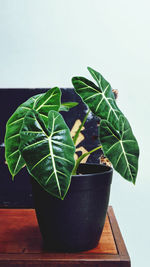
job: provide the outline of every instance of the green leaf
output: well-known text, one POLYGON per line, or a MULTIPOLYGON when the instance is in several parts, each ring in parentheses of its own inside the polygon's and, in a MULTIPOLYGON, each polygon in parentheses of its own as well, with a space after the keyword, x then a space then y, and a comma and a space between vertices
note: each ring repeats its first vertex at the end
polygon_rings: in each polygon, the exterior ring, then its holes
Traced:
POLYGON ((7 123, 6 127, 5 142, 5 156, 8 166, 9 170, 13 177, 16 175, 25 164, 25 163, 19 151, 20 137, 19 133, 23 123, 24 118, 27 112, 33 109, 38 110, 45 122, 46 124, 48 120, 48 114, 49 110, 59 110, 60 104, 60 96, 61 96, 59 88, 56 87, 51 89, 47 92, 46 93, 37 95, 28 99, 27 101, 20 105, 10 118, 7 123))
POLYGON ((60 107, 61 97, 61 93, 59 88, 58 87, 54 87, 46 92, 43 96, 43 97, 39 99, 39 100, 36 104, 34 109, 39 112, 42 116, 43 120, 47 123, 48 112, 51 110, 53 110, 58 111, 60 107))
POLYGON ((104 119, 110 122, 114 127, 118 128, 118 125, 119 117, 122 113, 121 112, 117 106, 114 95, 112 91, 110 84, 106 81, 102 75, 91 68, 88 68, 88 69, 93 77, 96 81, 98 86, 97 87, 94 83, 83 77, 73 77, 72 82, 74 87, 76 91, 94 114, 102 119, 104 119))
POLYGON ((100 124, 100 138, 104 154, 110 160, 113 165, 114 169, 120 173, 125 179, 134 183, 135 184, 137 174, 138 166, 139 149, 138 144, 132 132, 132 130, 127 120, 124 116, 120 116, 119 121, 119 126, 120 132, 116 131, 114 127, 107 121, 106 120, 102 120, 100 124))
POLYGON ((65 102, 61 104, 59 112, 60 111, 68 111, 72 108, 78 105, 78 103, 76 102, 65 102))
POLYGON ((75 161, 74 160, 74 155, 75 149, 70 133, 69 129, 65 122, 63 118, 58 112, 54 111, 50 111, 48 115, 48 129, 45 125, 44 122, 39 114, 35 111, 29 111, 26 115, 23 124, 22 128, 20 132, 21 142, 19 148, 24 159, 26 163, 27 168, 29 172, 46 191, 55 196, 62 199, 64 198, 66 194, 70 184, 71 176, 75 161))

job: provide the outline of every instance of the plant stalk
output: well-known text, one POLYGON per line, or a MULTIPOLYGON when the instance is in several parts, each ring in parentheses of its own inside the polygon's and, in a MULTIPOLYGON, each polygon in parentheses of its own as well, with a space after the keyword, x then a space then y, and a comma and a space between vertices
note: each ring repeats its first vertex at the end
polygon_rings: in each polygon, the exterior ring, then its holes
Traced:
POLYGON ((76 132, 75 136, 73 138, 74 145, 75 145, 77 140, 82 128, 84 125, 90 112, 89 108, 88 111, 83 120, 81 124, 76 132))
POLYGON ((90 154, 102 148, 102 146, 98 146, 100 147, 97 147, 88 152, 81 155, 77 160, 75 166, 73 170, 72 175, 76 175, 77 170, 79 165, 84 158, 90 154))

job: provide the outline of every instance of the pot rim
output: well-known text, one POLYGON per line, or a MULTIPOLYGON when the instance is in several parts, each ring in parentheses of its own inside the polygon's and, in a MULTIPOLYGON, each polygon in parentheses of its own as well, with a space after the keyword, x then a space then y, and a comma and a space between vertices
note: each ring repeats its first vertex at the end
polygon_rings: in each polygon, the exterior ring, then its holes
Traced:
POLYGON ((83 176, 83 177, 87 176, 91 176, 95 175, 94 176, 98 175, 102 175, 106 173, 108 174, 113 172, 113 168, 112 167, 101 164, 93 163, 80 163, 79 168, 81 167, 82 168, 84 166, 91 167, 95 166, 95 167, 100 169, 101 168, 105 169, 98 172, 97 170, 97 172, 85 173, 82 174, 82 172, 80 173, 80 170, 79 172, 80 174, 73 175, 72 174, 72 178, 75 177, 79 177, 83 176))

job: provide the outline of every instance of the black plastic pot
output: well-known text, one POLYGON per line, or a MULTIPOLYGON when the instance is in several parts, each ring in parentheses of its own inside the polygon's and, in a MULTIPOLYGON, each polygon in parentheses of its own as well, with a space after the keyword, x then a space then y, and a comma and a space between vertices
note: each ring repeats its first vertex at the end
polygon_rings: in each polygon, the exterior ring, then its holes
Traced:
POLYGON ((110 187, 112 179, 112 168, 101 165, 87 164, 81 164, 78 169, 79 175, 72 176, 71 184, 67 194, 64 200, 60 200, 52 196, 42 189, 40 185, 33 179, 32 180, 33 195, 35 204, 36 213, 41 233, 43 237, 45 247, 50 250, 63 251, 79 251, 92 249, 97 246, 102 232, 105 220, 109 199, 110 191, 110 187))

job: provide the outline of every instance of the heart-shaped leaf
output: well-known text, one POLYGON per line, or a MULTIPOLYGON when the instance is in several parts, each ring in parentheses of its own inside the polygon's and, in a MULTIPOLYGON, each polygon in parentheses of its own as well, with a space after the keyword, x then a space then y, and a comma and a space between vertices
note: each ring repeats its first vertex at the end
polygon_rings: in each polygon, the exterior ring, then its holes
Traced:
POLYGON ((132 130, 127 120, 124 116, 120 116, 119 121, 119 126, 120 130, 119 132, 115 130, 115 129, 108 121, 104 120, 103 119, 100 123, 100 138, 104 154, 110 160, 113 165, 114 169, 120 173, 123 177, 129 181, 133 182, 135 184, 137 173, 138 167, 138 163, 139 151, 138 144, 132 132, 132 130))
POLYGON ((37 95, 28 99, 27 101, 20 105, 10 118, 7 123, 6 127, 5 142, 5 156, 8 166, 9 170, 13 177, 16 175, 25 164, 25 163, 19 151, 20 137, 19 133, 25 116, 27 112, 33 109, 38 110, 42 117, 46 124, 48 120, 48 114, 49 110, 59 110, 60 106, 60 99, 61 95, 60 90, 59 88, 55 87, 46 92, 47 93, 37 95))
POLYGON ((102 75, 91 68, 88 68, 88 69, 93 77, 96 81, 98 86, 97 87, 94 83, 83 77, 73 77, 72 82, 74 87, 76 91, 94 114, 102 119, 104 119, 108 121, 116 128, 118 128, 118 125, 119 117, 122 113, 121 112, 117 106, 115 99, 114 93, 112 91, 110 84, 106 81, 102 75))
POLYGON ((24 159, 26 163, 27 168, 29 172, 46 191, 55 196, 62 199, 64 198, 66 194, 70 184, 71 174, 75 163, 74 159, 74 155, 75 149, 72 139, 70 135, 70 131, 63 118, 58 112, 54 111, 50 111, 48 115, 48 128, 46 128, 44 122, 39 114, 35 111, 29 111, 26 115, 23 124, 22 128, 20 132, 21 142, 19 148, 24 159))
POLYGON ((52 110, 58 111, 60 107, 61 97, 61 93, 59 88, 57 87, 55 87, 49 90, 37 101, 34 109, 39 112, 46 124, 47 124, 47 121, 48 113, 51 109, 52 110))

